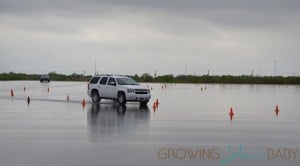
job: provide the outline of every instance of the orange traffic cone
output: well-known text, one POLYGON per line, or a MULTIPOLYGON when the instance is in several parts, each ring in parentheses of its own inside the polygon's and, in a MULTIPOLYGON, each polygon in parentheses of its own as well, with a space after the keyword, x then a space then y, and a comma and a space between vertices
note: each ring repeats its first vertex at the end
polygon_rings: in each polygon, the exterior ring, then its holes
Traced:
POLYGON ((157 98, 155 103, 158 108, 159 103, 158 98, 157 98))
POLYGON ((154 112, 155 112, 157 107, 155 102, 154 102, 152 107, 154 112))
POLYGON ((275 111, 277 118, 279 113, 279 108, 277 104, 276 107, 275 111))
POLYGON ((229 114, 230 116, 230 120, 232 121, 234 115, 233 108, 231 106, 229 114))
POLYGON ((15 96, 14 95, 14 92, 12 88, 10 92, 11 92, 11 97, 15 96))
POLYGON ((83 107, 86 105, 86 102, 84 98, 81 103, 83 107))
POLYGON ((29 96, 28 95, 27 102, 29 106, 31 100, 29 96))

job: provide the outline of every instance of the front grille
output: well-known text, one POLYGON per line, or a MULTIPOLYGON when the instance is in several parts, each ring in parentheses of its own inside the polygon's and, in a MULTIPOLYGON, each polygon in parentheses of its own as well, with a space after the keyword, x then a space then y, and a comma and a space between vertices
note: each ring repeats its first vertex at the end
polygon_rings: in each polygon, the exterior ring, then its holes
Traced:
POLYGON ((149 91, 146 89, 135 89, 135 94, 148 94, 149 91))

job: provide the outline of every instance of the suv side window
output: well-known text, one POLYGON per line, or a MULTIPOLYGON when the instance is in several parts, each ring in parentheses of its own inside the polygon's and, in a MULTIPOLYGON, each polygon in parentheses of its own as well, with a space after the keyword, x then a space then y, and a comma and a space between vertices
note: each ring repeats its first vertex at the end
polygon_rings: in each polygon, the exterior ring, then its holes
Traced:
POLYGON ((116 84, 116 82, 114 78, 110 77, 109 80, 108 85, 111 85, 115 86, 116 84))
POLYGON ((100 78, 101 77, 96 77, 92 78, 93 79, 89 82, 92 84, 96 84, 100 78))
POLYGON ((101 85, 106 85, 106 84, 108 77, 103 77, 100 82, 101 85))

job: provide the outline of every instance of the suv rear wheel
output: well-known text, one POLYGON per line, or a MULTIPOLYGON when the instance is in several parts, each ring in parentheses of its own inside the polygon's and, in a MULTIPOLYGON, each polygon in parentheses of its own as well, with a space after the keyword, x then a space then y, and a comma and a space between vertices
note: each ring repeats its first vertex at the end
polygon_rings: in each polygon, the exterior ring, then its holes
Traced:
POLYGON ((126 103, 126 97, 124 93, 125 92, 119 92, 118 95, 118 101, 121 105, 125 105, 126 103))
POLYGON ((98 92, 97 91, 93 91, 92 94, 92 99, 93 103, 97 103, 100 102, 100 97, 98 92))

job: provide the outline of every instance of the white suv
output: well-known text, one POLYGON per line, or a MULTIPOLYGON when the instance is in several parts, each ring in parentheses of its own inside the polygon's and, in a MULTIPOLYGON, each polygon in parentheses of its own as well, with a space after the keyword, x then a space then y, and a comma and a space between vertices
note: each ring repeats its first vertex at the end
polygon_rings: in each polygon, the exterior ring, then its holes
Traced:
POLYGON ((140 102, 142 106, 143 105, 146 105, 149 101, 151 97, 150 91, 151 90, 144 85, 141 85, 131 78, 127 76, 115 75, 96 75, 91 78, 88 84, 88 92, 87 90, 88 95, 92 98, 93 103, 101 102, 99 101, 102 99, 110 99, 117 100, 120 104, 124 105, 127 101, 131 101, 140 102))

